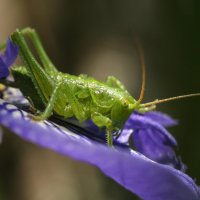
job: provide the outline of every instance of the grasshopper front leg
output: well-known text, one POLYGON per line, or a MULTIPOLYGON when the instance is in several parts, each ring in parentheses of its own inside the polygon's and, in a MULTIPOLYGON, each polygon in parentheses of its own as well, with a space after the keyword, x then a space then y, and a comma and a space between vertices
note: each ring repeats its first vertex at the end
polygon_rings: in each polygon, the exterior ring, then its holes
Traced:
POLYGON ((43 114, 37 115, 31 115, 31 118, 34 120, 38 121, 45 120, 51 116, 55 106, 56 101, 62 85, 62 82, 58 83, 54 89, 49 101, 45 109, 42 113, 43 114))
POLYGON ((60 81, 55 87, 48 102, 44 111, 39 115, 35 116, 31 116, 31 118, 37 121, 45 120, 49 118, 52 115, 53 111, 57 113, 59 115, 63 115, 63 117, 66 117, 73 116, 73 115, 81 122, 85 121, 87 118, 86 114, 84 111, 83 107, 78 101, 73 93, 73 92, 67 84, 66 86, 66 82, 60 81), (67 92, 67 98, 68 106, 65 106, 64 108, 60 108, 65 111, 63 112, 61 111, 55 106, 59 104, 60 98, 62 98, 63 89, 64 87, 66 94, 67 92))

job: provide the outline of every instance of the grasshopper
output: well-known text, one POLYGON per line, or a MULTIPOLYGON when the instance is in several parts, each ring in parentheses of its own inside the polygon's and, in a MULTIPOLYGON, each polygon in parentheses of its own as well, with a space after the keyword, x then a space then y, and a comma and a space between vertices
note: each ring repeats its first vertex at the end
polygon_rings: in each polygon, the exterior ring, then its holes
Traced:
POLYGON ((34 108, 40 111, 39 114, 32 115, 31 118, 38 121, 48 119, 52 114, 67 118, 74 117, 81 123, 90 119, 99 127, 105 127, 107 143, 109 146, 113 146, 113 133, 119 133, 127 119, 134 110, 141 112, 145 112, 155 108, 156 104, 171 100, 193 96, 200 95, 200 94, 191 94, 160 100, 156 100, 145 104, 141 104, 144 95, 145 79, 145 67, 143 55, 140 56, 140 61, 143 71, 142 89, 138 100, 134 99, 119 80, 113 76, 108 76, 105 82, 99 81, 93 78, 83 74, 76 76, 60 72, 57 69, 52 63, 46 53, 36 31, 30 28, 26 28, 21 30, 18 29, 11 34, 11 39, 19 48, 21 58, 25 66, 14 67, 11 70, 15 80, 15 87, 19 88, 24 95, 24 96, 28 96, 34 108), (31 40, 37 52, 41 62, 41 64, 36 60, 27 43, 27 37, 31 40))

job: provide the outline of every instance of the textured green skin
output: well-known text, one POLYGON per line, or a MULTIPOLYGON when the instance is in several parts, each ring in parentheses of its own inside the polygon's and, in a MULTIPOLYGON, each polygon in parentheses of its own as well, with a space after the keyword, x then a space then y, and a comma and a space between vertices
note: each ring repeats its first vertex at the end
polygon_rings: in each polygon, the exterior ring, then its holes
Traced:
MULTIPOLYGON (((58 97, 55 104, 54 111, 56 114, 61 116, 65 118, 73 117, 74 115, 72 108, 68 100, 68 95, 66 91, 66 83, 68 87, 69 86, 72 92, 75 96, 83 109, 85 116, 83 119, 79 119, 81 122, 92 118, 92 113, 99 113, 111 119, 114 130, 117 130, 121 128, 128 117, 133 111, 133 107, 129 108, 129 105, 137 105, 137 103, 130 94, 122 89, 109 85, 105 82, 98 81, 91 77, 83 76, 84 75, 77 76, 66 74, 59 72, 51 72, 49 74, 52 81, 55 85, 60 82, 64 82, 58 94, 58 97), (67 111, 64 110, 67 108, 67 111)), ((12 73, 15 79, 17 85, 25 96, 29 96, 37 109, 44 107, 41 103, 42 102, 41 98, 38 98, 37 91, 33 86, 30 75, 28 75, 28 72, 25 67, 12 68, 12 73)), ((46 95, 46 100, 43 104, 48 102, 50 97, 49 95, 46 95)), ((45 91, 42 92, 45 93, 45 91)))

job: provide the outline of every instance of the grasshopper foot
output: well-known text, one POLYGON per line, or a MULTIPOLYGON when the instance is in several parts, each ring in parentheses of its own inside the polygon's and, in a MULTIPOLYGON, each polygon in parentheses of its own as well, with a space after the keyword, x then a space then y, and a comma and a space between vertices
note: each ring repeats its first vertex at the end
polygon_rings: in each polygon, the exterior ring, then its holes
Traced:
POLYGON ((41 115, 38 115, 28 114, 28 116, 31 120, 36 121, 42 121, 46 119, 41 115))

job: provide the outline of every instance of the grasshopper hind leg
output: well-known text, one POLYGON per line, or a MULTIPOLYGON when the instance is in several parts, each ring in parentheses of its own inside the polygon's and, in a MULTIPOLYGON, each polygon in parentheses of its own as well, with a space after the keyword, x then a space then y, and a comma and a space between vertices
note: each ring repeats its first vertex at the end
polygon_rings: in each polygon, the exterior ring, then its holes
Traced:
POLYGON ((24 36, 28 36, 31 40, 31 41, 33 44, 37 52, 42 63, 44 68, 47 73, 52 72, 57 72, 57 70, 55 66, 54 66, 52 62, 49 58, 45 50, 44 49, 39 37, 39 36, 36 31, 35 29, 28 27, 27 27, 23 29, 22 28, 21 32, 24 36))

